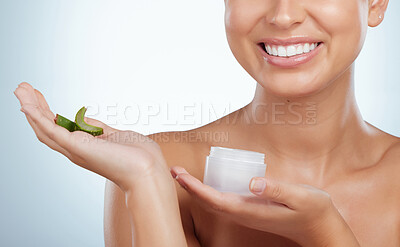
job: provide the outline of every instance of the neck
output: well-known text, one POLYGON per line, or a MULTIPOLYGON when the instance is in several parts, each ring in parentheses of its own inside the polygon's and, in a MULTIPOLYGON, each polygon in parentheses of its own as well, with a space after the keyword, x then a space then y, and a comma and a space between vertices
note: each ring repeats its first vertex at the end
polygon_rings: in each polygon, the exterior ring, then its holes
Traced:
POLYGON ((294 98, 290 99, 269 94, 258 84, 253 101, 241 110, 241 123, 248 127, 245 138, 251 139, 253 143, 265 147, 267 154, 280 163, 303 164, 308 167, 312 164, 318 164, 327 167, 331 163, 338 163, 337 157, 342 157, 353 154, 367 136, 368 128, 361 116, 355 99, 353 81, 353 66, 324 89, 311 96, 294 98))

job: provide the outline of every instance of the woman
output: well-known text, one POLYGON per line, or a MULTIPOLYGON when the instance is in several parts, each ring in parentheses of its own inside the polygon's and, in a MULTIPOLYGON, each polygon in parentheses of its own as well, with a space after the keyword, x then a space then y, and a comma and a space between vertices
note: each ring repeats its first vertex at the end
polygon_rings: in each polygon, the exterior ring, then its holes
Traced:
POLYGON ((400 246, 400 181, 400 140, 363 121, 354 98, 354 62, 361 49, 369 26, 374 27, 381 23, 389 0, 328 0, 324 1, 306 0, 225 0, 225 22, 228 41, 234 55, 243 68, 258 82, 254 98, 251 103, 217 121, 193 130, 178 132, 157 133, 146 137, 131 131, 119 131, 92 119, 87 119, 88 123, 104 127, 105 134, 96 138, 79 131, 71 133, 53 123, 54 115, 39 92, 26 83, 21 83, 15 92, 27 117, 39 140, 68 157, 72 162, 110 179, 106 187, 105 240, 107 246, 292 246, 400 246), (205 161, 211 146, 221 146, 265 153, 268 166, 265 178, 253 178, 249 186, 255 197, 250 198, 228 193, 221 193, 201 183, 205 161), (228 138, 224 141, 202 138, 212 133, 227 133, 228 138), (172 177, 182 186, 175 187, 172 177), (201 137, 192 140, 188 136, 201 137))

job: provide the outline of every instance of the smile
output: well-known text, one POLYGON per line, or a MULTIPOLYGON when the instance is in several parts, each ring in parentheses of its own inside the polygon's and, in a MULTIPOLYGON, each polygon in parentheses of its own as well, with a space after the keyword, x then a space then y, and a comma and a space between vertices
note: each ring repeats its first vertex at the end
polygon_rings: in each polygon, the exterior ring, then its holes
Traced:
POLYGON ((267 44, 266 43, 260 44, 262 45, 265 52, 272 56, 285 57, 291 57, 302 54, 308 53, 314 50, 321 42, 316 42, 314 43, 302 43, 293 45, 285 46, 279 46, 267 44))
POLYGON ((325 43, 307 38, 292 38, 283 40, 281 39, 265 39, 259 42, 258 45, 260 51, 265 61, 272 65, 284 68, 289 68, 304 64, 312 60, 320 51, 323 47, 325 43))

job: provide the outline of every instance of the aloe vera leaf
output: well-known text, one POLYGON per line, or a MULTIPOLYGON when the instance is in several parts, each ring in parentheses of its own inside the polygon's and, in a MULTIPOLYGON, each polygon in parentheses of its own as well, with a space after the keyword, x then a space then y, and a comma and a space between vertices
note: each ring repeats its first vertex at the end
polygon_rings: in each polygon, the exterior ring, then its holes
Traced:
POLYGON ((102 135, 103 133, 103 128, 87 124, 84 120, 84 116, 86 112, 87 108, 86 107, 82 107, 77 113, 75 117, 75 121, 77 128, 77 130, 80 130, 88 133, 94 136, 102 135))
POLYGON ((54 120, 56 124, 60 126, 65 128, 71 132, 72 132, 78 129, 76 123, 58 114, 56 114, 56 118, 54 120))

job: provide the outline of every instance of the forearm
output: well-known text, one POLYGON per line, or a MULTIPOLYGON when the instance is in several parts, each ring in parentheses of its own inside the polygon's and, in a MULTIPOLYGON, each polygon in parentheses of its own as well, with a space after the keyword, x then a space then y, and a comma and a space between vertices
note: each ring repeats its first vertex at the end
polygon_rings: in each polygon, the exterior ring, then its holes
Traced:
POLYGON ((127 206, 130 213, 130 218, 133 228, 134 247, 173 247, 183 247, 187 246, 180 215, 177 196, 174 181, 170 178, 166 176, 161 176, 157 177, 142 178, 140 182, 136 183, 134 188, 127 194, 127 206))

